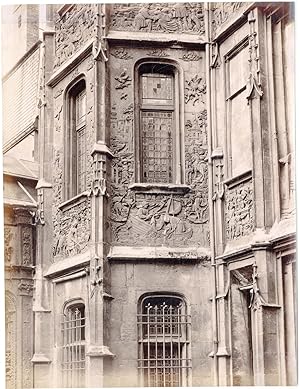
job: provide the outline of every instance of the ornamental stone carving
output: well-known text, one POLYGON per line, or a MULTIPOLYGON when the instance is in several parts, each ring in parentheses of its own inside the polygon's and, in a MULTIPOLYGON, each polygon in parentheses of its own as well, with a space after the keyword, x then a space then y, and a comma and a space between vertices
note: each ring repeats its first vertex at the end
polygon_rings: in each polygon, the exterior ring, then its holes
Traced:
POLYGON ((65 257, 78 254, 84 251, 86 248, 90 239, 90 199, 84 199, 84 200, 68 209, 63 212, 61 210, 57 218, 56 224, 54 226, 54 233, 55 237, 53 251, 53 256, 63 256, 65 257))
POLYGON ((94 36, 95 14, 92 4, 75 4, 70 10, 56 20, 55 25, 56 36, 55 37, 55 62, 54 67, 57 68, 67 60, 87 42, 94 36))
POLYGON ((190 79, 185 81, 185 103, 187 103, 191 101, 194 106, 197 102, 201 101, 204 102, 203 97, 205 93, 206 95, 206 83, 204 79, 200 76, 196 75, 190 79))
POLYGON ((21 280, 18 285, 19 294, 22 295, 32 295, 32 290, 33 292, 34 285, 32 280, 21 280))
POLYGON ((21 237, 21 243, 22 261, 22 265, 27 266, 31 265, 32 263, 32 251, 33 247, 32 238, 32 228, 27 226, 22 228, 21 237))
POLYGON ((10 264, 12 259, 13 248, 11 243, 13 236, 13 234, 10 227, 5 227, 4 230, 4 248, 5 264, 10 264))
POLYGON ((116 49, 110 53, 110 54, 116 58, 121 59, 128 60, 133 58, 128 52, 125 48, 118 48, 120 49, 116 49))
POLYGON ((214 35, 216 34, 223 24, 230 20, 238 9, 242 7, 245 7, 251 3, 237 2, 217 2, 212 4, 212 30, 214 35))
POLYGON ((204 34, 204 17, 202 4, 198 3, 168 3, 156 3, 148 4, 139 3, 135 4, 115 4, 112 10, 110 27, 112 30, 137 31, 165 33, 185 33, 201 35, 204 34))
POLYGON ((226 240, 231 240, 239 238, 247 235, 251 233, 254 229, 254 221, 253 198, 253 193, 252 180, 247 180, 249 181, 240 183, 234 187, 228 188, 227 186, 225 193, 225 214, 226 236, 226 240))
POLYGON ((120 75, 115 77, 115 79, 117 82, 115 89, 122 89, 126 88, 130 85, 132 80, 131 79, 127 73, 127 69, 123 69, 125 70, 121 72, 120 75))
POLYGON ((187 62, 198 61, 203 58, 202 57, 199 53, 193 51, 189 51, 184 54, 179 58, 187 62))

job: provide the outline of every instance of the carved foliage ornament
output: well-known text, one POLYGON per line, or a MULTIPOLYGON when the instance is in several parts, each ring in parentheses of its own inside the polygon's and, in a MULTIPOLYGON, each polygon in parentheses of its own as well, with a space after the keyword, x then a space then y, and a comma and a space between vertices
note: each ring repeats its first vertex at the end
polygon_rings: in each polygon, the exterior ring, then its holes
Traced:
POLYGON ((204 33, 204 17, 202 4, 196 3, 154 3, 150 4, 142 3, 138 3, 134 4, 114 4, 111 17, 111 29, 115 30, 136 31, 168 33, 187 33, 200 35, 204 33))

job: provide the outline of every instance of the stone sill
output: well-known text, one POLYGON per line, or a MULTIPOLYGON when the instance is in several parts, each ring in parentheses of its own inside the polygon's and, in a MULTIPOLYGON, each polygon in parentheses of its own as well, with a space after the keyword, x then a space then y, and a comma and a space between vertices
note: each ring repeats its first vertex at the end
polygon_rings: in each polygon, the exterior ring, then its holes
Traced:
POLYGON ((109 260, 116 261, 126 261, 137 260, 146 261, 151 259, 156 260, 209 260, 210 256, 209 249, 205 248, 192 247, 188 248, 180 247, 176 248, 172 247, 146 247, 118 246, 112 246, 107 256, 109 260))
POLYGON ((138 192, 142 193, 146 193, 171 194, 184 194, 190 191, 191 187, 187 185, 183 184, 172 184, 152 183, 134 183, 130 185, 129 184, 129 189, 138 192))
POLYGON ((206 43, 205 34, 199 35, 200 34, 178 33, 171 33, 149 32, 151 33, 145 32, 133 31, 127 32, 129 31, 115 30, 110 30, 107 36, 104 37, 104 39, 111 40, 130 40, 139 41, 160 42, 165 42, 169 43, 173 42, 184 43, 191 43, 204 44, 206 43))
POLYGON ((58 204, 58 209, 59 209, 63 212, 67 210, 68 210, 76 205, 80 204, 82 202, 88 197, 89 193, 89 191, 85 191, 67 200, 59 205, 58 204))

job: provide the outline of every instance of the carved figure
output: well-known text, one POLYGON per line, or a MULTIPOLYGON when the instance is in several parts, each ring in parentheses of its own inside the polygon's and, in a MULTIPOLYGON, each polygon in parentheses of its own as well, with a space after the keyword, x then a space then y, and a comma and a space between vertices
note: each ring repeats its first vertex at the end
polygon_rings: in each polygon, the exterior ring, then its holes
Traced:
POLYGON ((232 189, 227 189, 225 197, 226 201, 225 215, 226 225, 226 235, 229 240, 238 238, 242 236, 248 235, 253 230, 254 226, 253 209, 253 195, 251 185, 248 181, 247 183, 243 183, 232 189))

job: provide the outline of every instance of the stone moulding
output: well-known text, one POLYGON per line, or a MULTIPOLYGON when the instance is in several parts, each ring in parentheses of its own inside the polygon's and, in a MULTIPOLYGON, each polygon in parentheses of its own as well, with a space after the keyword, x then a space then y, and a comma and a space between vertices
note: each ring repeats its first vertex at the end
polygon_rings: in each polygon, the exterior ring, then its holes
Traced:
POLYGON ((145 183, 134 183, 129 185, 130 190, 142 193, 153 193, 174 194, 184 194, 190 191, 191 189, 192 188, 188 185, 182 184, 165 184, 145 183))

